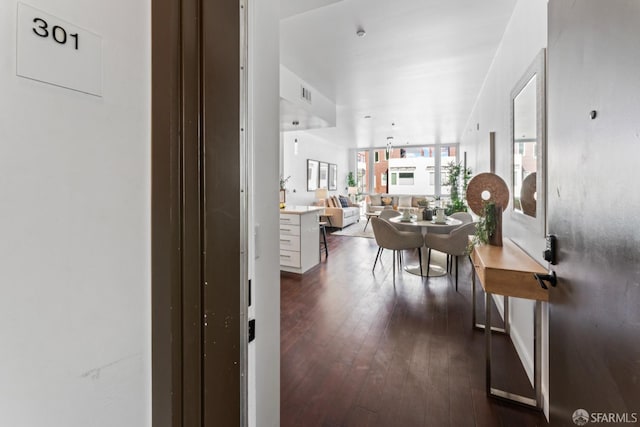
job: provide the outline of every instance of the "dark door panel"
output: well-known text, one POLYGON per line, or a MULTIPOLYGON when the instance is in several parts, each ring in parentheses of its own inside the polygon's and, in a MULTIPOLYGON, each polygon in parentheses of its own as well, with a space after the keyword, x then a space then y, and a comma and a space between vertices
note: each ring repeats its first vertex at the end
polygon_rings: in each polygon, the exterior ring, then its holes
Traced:
POLYGON ((555 267, 559 280, 558 286, 551 291, 550 320, 550 425, 575 425, 571 417, 577 409, 584 409, 593 417, 595 413, 616 413, 631 420, 633 413, 640 413, 640 215, 640 192, 636 188, 640 166, 640 32, 640 2, 624 0, 551 0, 549 5, 548 92, 548 231, 558 236, 558 263, 555 267))

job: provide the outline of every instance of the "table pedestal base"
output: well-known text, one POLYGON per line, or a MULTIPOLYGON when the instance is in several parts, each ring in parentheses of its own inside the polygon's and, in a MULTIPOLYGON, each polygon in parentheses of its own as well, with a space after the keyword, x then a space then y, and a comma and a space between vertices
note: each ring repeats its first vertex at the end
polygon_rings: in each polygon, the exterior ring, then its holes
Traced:
MULTIPOLYGON (((429 277, 438 277, 446 275, 447 271, 446 267, 443 267, 439 259, 434 260, 434 254, 438 259, 440 256, 444 257, 442 263, 446 264, 446 254, 432 250, 432 255, 431 264, 427 264, 428 259, 427 254, 428 249, 423 247, 422 252, 422 270, 423 276, 427 277, 427 266, 429 269, 429 277)), ((415 275, 420 275, 420 266, 417 264, 405 266, 405 271, 415 275)))

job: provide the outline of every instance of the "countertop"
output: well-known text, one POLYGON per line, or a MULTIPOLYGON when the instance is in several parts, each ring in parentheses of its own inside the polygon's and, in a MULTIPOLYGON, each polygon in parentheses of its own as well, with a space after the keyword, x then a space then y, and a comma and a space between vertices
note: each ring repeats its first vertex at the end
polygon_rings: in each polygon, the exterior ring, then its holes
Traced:
POLYGON ((319 206, 295 206, 287 205, 284 209, 280 209, 280 213, 289 214, 294 214, 301 215, 313 212, 322 211, 326 208, 319 206))

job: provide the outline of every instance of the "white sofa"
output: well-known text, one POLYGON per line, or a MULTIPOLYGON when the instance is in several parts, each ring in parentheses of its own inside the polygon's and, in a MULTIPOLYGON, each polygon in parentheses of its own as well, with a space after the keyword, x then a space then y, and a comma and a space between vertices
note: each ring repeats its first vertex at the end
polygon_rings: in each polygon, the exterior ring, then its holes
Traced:
POLYGON ((400 208, 407 208, 405 207, 419 208, 418 201, 423 200, 428 200, 432 207, 434 201, 433 197, 412 195, 390 194, 382 193, 384 194, 374 194, 366 196, 366 211, 371 212, 380 211, 386 209, 392 209, 394 205, 400 208))
POLYGON ((325 207, 325 213, 331 215, 331 226, 336 227, 341 229, 347 226, 357 222, 360 220, 360 207, 354 204, 347 198, 345 198, 348 205, 347 207, 343 207, 339 200, 338 196, 328 197, 323 203, 325 207))

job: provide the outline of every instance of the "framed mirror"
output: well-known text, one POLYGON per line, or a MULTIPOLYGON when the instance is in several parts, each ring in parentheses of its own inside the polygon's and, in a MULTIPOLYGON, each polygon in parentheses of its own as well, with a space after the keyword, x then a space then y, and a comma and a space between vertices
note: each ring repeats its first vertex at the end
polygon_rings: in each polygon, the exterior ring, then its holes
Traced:
POLYGON ((544 231, 546 200, 545 190, 546 122, 545 49, 542 49, 513 89, 510 96, 511 128, 510 137, 512 153, 512 171, 511 194, 512 218, 530 228, 544 231))
POLYGON ((319 162, 319 181, 318 188, 324 189, 328 189, 328 185, 329 181, 328 177, 329 173, 329 167, 328 163, 323 162, 319 162))
POLYGON ((316 160, 307 159, 307 191, 314 191, 318 188, 319 166, 319 162, 316 160))
POLYGON ((337 165, 335 164, 329 164, 329 185, 328 189, 331 190, 337 190, 337 165))

